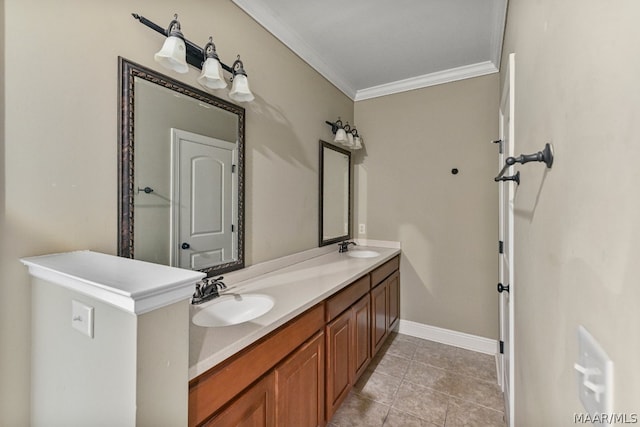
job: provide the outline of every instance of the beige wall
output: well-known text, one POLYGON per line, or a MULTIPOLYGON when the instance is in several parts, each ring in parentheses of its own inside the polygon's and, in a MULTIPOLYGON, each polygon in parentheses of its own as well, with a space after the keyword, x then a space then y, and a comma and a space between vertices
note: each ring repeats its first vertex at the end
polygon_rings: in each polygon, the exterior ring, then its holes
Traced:
POLYGON ((33 353, 31 359, 32 379, 31 383, 32 413, 30 424, 25 423, 5 424, 9 426, 57 427, 110 426, 135 426, 137 410, 136 395, 137 316, 100 301, 45 280, 34 278, 32 282, 33 295, 32 302, 32 343, 33 353), (94 334, 92 339, 72 328, 70 312, 73 299, 94 309, 94 334))
MULTIPOLYGON (((117 238, 117 126, 118 104, 117 61, 118 55, 163 72, 151 59, 162 43, 162 37, 134 20, 130 13, 137 12, 165 27, 175 12, 179 12, 186 37, 201 45, 213 34, 222 60, 231 63, 240 52, 257 100, 247 107, 246 140, 247 144, 246 245, 248 265, 317 246, 318 139, 329 139, 330 131, 324 120, 353 119, 353 102, 335 88, 227 0, 175 2, 146 0, 135 2, 120 0, 107 2, 22 0, 7 0, 4 7, 5 88, 4 104, 11 107, 6 110, 4 184, 6 211, 3 216, 0 299, 0 426, 27 425, 29 392, 30 287, 26 269, 18 261, 19 257, 79 249, 86 249, 115 254, 117 238)), ((194 86, 198 73, 193 69, 186 75, 168 74, 194 86)))
POLYGON ((498 316, 497 295, 494 291, 497 275, 497 187, 493 181, 497 160, 497 150, 490 140, 497 138, 498 74, 358 102, 355 105, 355 123, 364 133, 366 150, 355 154, 357 192, 355 223, 366 223, 368 239, 401 240, 403 252, 401 263, 402 286, 401 295, 401 317, 407 320, 490 338, 498 338, 498 316), (459 168, 459 175, 451 174, 453 168, 459 168))
POLYGON ((536 152, 547 142, 553 142, 556 156, 552 170, 546 172, 540 164, 520 166, 522 182, 517 192, 515 233, 516 385, 516 426, 567 425, 573 424, 573 413, 583 411, 577 395, 576 376, 573 365, 577 357, 577 326, 584 325, 604 347, 615 364, 615 411, 640 413, 640 372, 637 365, 640 358, 640 288, 638 284, 640 251, 640 198, 638 188, 640 173, 636 160, 640 157, 640 81, 639 30, 640 3, 634 0, 607 2, 593 0, 541 1, 510 0, 503 63, 510 52, 516 52, 515 118, 516 152, 536 152))

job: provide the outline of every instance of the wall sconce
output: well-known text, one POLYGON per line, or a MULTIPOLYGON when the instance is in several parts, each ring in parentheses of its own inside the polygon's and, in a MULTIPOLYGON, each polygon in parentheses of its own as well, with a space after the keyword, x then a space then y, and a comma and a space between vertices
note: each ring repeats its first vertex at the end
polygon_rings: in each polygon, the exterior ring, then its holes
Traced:
POLYGON ((362 148, 362 139, 354 125, 353 129, 347 122, 344 126, 340 118, 335 122, 324 121, 326 124, 330 125, 332 129, 332 133, 335 135, 334 139, 334 143, 343 145, 353 150, 357 150, 362 148))
POLYGON ((232 88, 229 93, 229 97, 238 102, 249 102, 256 99, 249 88, 247 75, 239 55, 231 67, 221 62, 217 54, 215 45, 211 36, 203 49, 183 37, 177 13, 166 30, 149 20, 133 12, 132 16, 146 26, 167 37, 160 51, 154 55, 154 59, 163 66, 179 73, 187 73, 189 64, 202 71, 197 81, 204 87, 210 90, 227 88, 227 83, 224 77, 223 70, 231 73, 232 88))

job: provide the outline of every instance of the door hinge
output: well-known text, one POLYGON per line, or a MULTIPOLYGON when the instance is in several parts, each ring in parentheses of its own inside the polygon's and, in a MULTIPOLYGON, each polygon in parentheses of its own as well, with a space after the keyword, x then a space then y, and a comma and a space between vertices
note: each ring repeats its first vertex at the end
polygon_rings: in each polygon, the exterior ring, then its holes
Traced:
POLYGON ((234 224, 231 224, 231 232, 234 232, 235 226, 234 228, 234 224))
POLYGON ((499 350, 500 354, 504 354, 504 341, 500 340, 499 343, 499 350))
POLYGON ((499 248, 499 254, 503 254, 504 252, 504 243, 503 241, 499 241, 498 250, 499 248))
POLYGON ((234 163, 232 166, 232 171, 230 172, 235 173, 236 171, 236 166, 234 163))

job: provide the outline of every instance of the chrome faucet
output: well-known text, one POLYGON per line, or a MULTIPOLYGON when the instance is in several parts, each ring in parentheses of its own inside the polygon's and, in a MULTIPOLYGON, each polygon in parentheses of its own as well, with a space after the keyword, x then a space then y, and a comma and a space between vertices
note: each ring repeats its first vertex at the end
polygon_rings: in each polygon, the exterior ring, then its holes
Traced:
POLYGON ((344 241, 339 243, 338 242, 339 249, 339 253, 343 253, 348 251, 349 249, 349 245, 357 245, 355 242, 351 241, 344 241))
POLYGON ((225 277, 221 276, 217 278, 205 278, 200 281, 196 282, 196 288, 191 301, 192 304, 200 304, 220 296, 218 289, 226 289, 227 287, 222 280, 225 277))

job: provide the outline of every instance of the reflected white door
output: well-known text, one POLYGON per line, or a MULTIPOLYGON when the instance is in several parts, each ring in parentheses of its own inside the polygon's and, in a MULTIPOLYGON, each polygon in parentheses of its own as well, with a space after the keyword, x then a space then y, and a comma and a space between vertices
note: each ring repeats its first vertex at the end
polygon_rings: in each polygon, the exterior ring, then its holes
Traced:
POLYGON ((236 232, 233 222, 233 196, 235 188, 233 165, 237 152, 237 144, 172 128, 172 200, 173 204, 171 224, 172 228, 172 250, 171 265, 191 269, 202 269, 233 260, 236 249, 234 236, 236 232))
MULTIPOLYGON (((500 181, 499 186, 499 239, 501 243, 501 249, 499 255, 499 277, 500 283, 505 289, 508 285, 508 290, 503 290, 500 294, 500 338, 502 342, 503 353, 500 358, 501 372, 500 380, 504 394, 505 412, 508 427, 513 426, 514 420, 514 278, 514 202, 517 185, 514 181, 500 181)), ((509 57, 499 113, 501 144, 499 158, 499 171, 505 164, 505 158, 514 155, 514 90, 515 54, 511 53, 509 57)), ((515 171, 513 165, 505 172, 506 176, 514 175, 515 171)))

